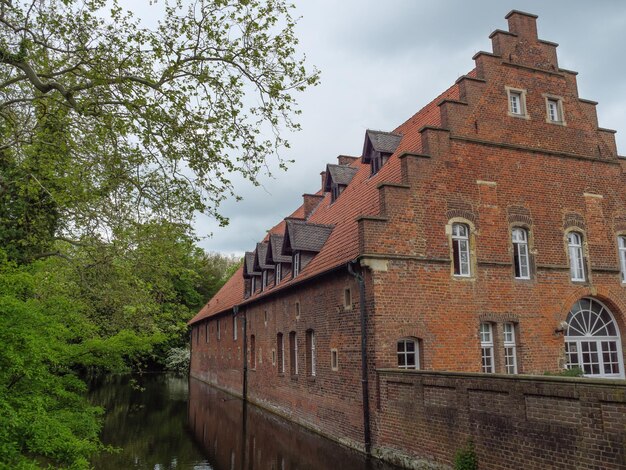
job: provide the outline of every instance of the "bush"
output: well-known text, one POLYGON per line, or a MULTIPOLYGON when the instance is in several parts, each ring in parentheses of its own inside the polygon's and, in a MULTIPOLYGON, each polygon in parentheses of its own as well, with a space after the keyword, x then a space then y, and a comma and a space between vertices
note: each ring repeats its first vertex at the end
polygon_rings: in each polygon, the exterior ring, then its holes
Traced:
POLYGON ((574 368, 565 369, 558 372, 544 372, 544 375, 550 376, 573 377, 580 377, 584 376, 584 371, 579 367, 572 367, 574 368))
POLYGON ((455 456, 454 466, 455 470, 478 470, 478 463, 474 447, 473 441, 471 439, 467 442, 466 446, 458 450, 455 456))
POLYGON ((167 370, 180 374, 184 375, 188 374, 189 367, 190 361, 190 350, 187 348, 171 348, 167 353, 165 362, 165 366, 167 370))

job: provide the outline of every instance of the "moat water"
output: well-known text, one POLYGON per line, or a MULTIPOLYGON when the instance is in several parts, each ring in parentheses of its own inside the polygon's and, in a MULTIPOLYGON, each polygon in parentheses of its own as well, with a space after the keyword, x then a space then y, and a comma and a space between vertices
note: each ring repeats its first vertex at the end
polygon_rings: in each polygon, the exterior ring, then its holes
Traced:
POLYGON ((335 443, 305 429, 198 381, 164 374, 155 374, 138 377, 118 376, 110 377, 93 386, 91 396, 93 403, 104 407, 106 414, 101 437, 105 444, 118 448, 115 452, 103 453, 91 462, 96 469, 112 470, 137 469, 166 470, 314 470, 397 470, 392 467, 335 443))

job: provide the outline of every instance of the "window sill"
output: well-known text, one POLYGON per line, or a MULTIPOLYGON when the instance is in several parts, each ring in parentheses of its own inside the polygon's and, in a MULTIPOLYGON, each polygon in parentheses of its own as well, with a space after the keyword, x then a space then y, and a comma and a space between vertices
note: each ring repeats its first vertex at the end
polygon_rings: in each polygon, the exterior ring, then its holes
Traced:
POLYGON ((283 372, 279 372, 278 375, 280 377, 284 377, 285 375, 283 372))
POLYGON ((307 377, 307 382, 310 383, 315 383, 316 379, 316 377, 314 376, 311 376, 307 377))
POLYGON ((509 111, 508 114, 509 117, 519 118, 520 119, 529 120, 531 119, 529 115, 527 114, 519 114, 513 113, 509 111))
POLYGON ((298 375, 291 375, 290 377, 292 381, 293 381, 297 382, 298 380, 298 375))
POLYGON ((546 119, 546 122, 550 124, 557 125, 565 127, 567 126, 567 123, 564 121, 551 121, 553 120, 546 119))

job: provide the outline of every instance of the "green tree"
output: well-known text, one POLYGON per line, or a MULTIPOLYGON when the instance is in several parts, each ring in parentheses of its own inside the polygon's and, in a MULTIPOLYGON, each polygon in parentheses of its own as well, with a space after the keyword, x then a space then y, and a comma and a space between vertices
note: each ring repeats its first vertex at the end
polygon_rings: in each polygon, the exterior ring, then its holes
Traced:
MULTIPOLYGON (((188 224, 197 210, 227 221, 217 212, 220 201, 234 192, 230 179, 237 172, 255 183, 258 173, 268 168, 267 160, 288 145, 284 132, 299 129, 293 117, 299 113, 294 95, 317 82, 319 74, 305 70, 303 58, 296 55, 295 21, 285 0, 197 0, 184 5, 182 0, 154 2, 163 14, 155 28, 146 28, 132 12, 119 6, 116 0, 1 0, 0 5, 0 149, 19 166, 29 182, 39 180, 39 199, 54 204, 54 233, 75 239, 81 236, 104 237, 121 226, 158 219, 188 224), (35 155, 63 184, 39 178, 26 162, 35 155), (53 134, 60 127, 62 136, 53 134)), ((278 156, 281 167, 286 162, 278 156)))

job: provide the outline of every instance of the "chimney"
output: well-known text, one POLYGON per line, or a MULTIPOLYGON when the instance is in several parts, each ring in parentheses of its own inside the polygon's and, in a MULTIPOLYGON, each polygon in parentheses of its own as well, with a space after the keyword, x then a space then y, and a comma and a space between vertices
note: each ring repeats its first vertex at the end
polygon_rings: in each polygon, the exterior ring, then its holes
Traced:
POLYGON ((517 34, 521 38, 533 42, 538 42, 538 37, 536 20, 539 16, 517 10, 513 10, 504 17, 508 20, 509 32, 517 34))
POLYGON ((336 158, 338 159, 338 164, 341 165, 348 165, 352 164, 355 160, 358 160, 358 157, 354 157, 345 155, 340 155, 336 158))
POLYGON ((322 192, 325 192, 326 175, 326 171, 322 171, 320 174, 321 176, 321 188, 322 192))
POLYGON ((303 199, 304 217, 306 221, 315 209, 324 198, 324 195, 312 194, 303 194, 303 199))

